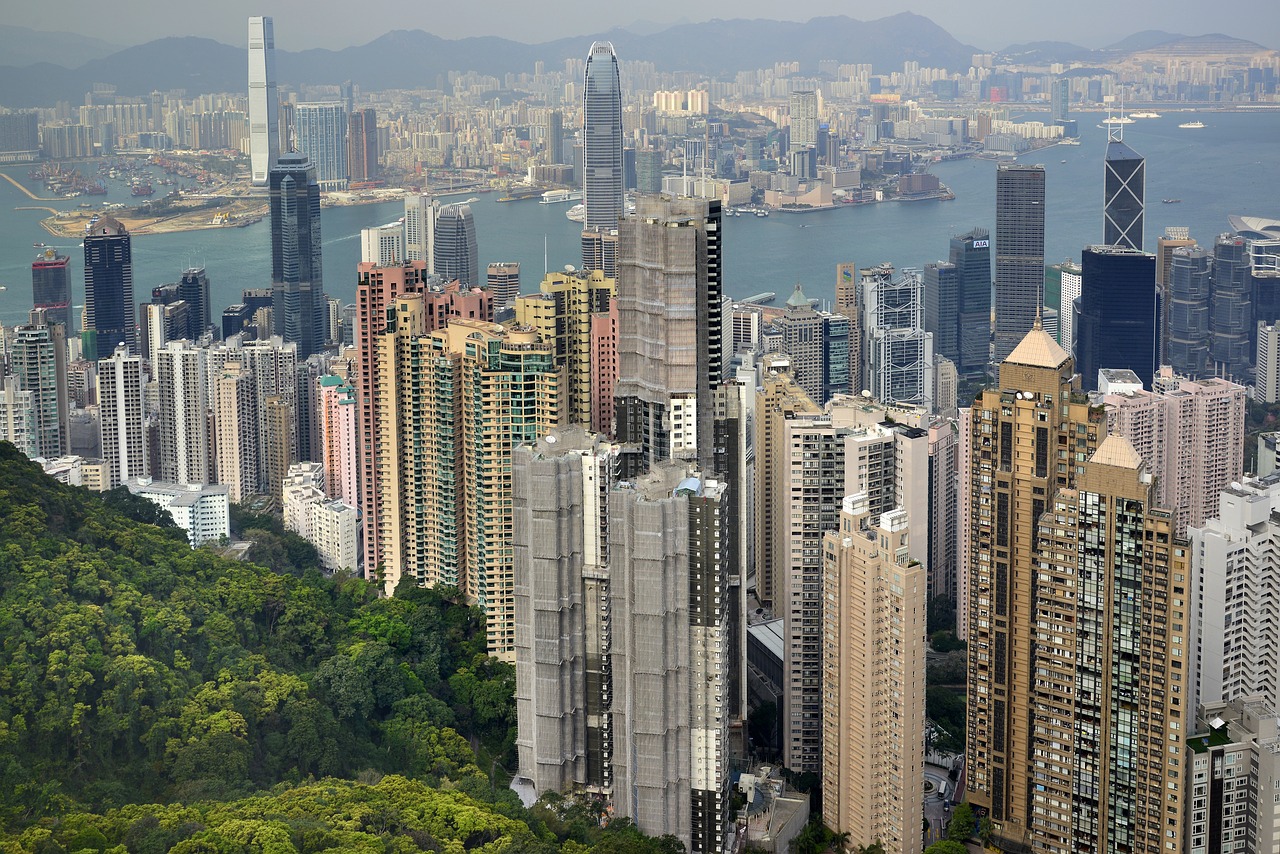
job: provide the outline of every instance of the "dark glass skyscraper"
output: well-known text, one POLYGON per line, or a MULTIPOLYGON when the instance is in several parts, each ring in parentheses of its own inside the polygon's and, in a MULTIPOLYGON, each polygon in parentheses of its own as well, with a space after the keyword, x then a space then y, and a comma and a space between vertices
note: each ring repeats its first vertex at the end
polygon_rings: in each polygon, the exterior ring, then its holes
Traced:
POLYGON ((1143 241, 1145 186, 1145 160, 1117 136, 1109 140, 1104 162, 1104 244, 1143 250, 1143 241))
POLYGON ((1224 233, 1215 242, 1211 279, 1210 313, 1212 334, 1210 348, 1213 375, 1242 383, 1250 363, 1249 341, 1252 318, 1250 299, 1249 266, 1244 238, 1224 233))
POLYGON ((934 336, 934 353, 945 357, 958 365, 960 348, 959 341, 957 272, 954 264, 945 261, 925 265, 922 274, 924 290, 924 329, 934 336))
POLYGON ((457 280, 468 286, 481 285, 475 225, 470 205, 464 204, 453 204, 441 209, 435 227, 434 250, 434 272, 448 281, 457 280))
POLYGON ((45 250, 32 265, 32 285, 33 307, 45 310, 48 322, 63 324, 65 334, 70 335, 71 327, 69 266, 69 257, 56 254, 55 250, 45 250))
POLYGON ((314 168, 306 155, 296 152, 280 155, 269 172, 272 249, 272 283, 273 333, 298 345, 298 359, 302 360, 323 349, 326 335, 327 304, 323 288, 321 248, 320 189, 314 168))
POLYGON ((1002 362, 1032 327, 1042 303, 1045 272, 1044 260, 1045 172, 1043 165, 1000 165, 997 170, 996 205, 995 318, 995 361, 1002 362))
POLYGON ((131 255, 131 239, 125 227, 113 217, 103 216, 84 239, 85 264, 86 320, 84 334, 84 358, 94 360, 112 353, 118 344, 124 343, 132 354, 138 354, 131 255))
POLYGON ((194 342, 212 328, 210 290, 209 280, 203 268, 187 268, 177 284, 177 296, 188 303, 190 310, 188 329, 192 333, 190 337, 194 342))
POLYGON ((1172 249, 1169 279, 1169 338, 1166 349, 1168 361, 1176 373, 1194 379, 1204 377, 1208 373, 1210 330, 1211 256, 1201 246, 1189 246, 1172 249))
POLYGON ((950 241, 949 261, 926 265, 923 271, 925 294, 925 329, 934 334, 934 352, 952 361, 961 375, 984 372, 989 358, 991 294, 990 240, 988 230, 976 228, 968 233, 952 237, 950 241))
POLYGON ((1086 391, 1096 389, 1099 368, 1132 370, 1150 390, 1156 367, 1157 302, 1155 280, 1155 256, 1123 246, 1089 246, 1083 250, 1081 293, 1078 301, 1079 311, 1073 322, 1076 336, 1077 366, 1081 375, 1082 388, 1086 391))
POLYGON ((615 229, 624 211, 622 121, 621 91, 617 58, 612 44, 608 42, 594 42, 591 47, 586 64, 584 87, 584 157, 583 198, 586 228, 615 229))

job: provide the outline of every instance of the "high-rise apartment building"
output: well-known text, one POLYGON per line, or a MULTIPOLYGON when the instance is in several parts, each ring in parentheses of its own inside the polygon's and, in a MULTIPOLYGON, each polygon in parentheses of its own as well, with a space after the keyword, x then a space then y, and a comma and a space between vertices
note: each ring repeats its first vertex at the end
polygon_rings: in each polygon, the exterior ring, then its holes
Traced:
POLYGON ((294 120, 298 151, 311 161, 319 188, 323 191, 345 190, 348 184, 347 137, 348 125, 346 112, 342 103, 299 103, 296 107, 294 120))
POLYGON ((1259 322, 1256 334, 1257 342, 1255 353, 1255 398, 1261 402, 1271 404, 1280 400, 1280 326, 1259 322))
POLYGON ((321 434, 321 450, 319 462, 323 465, 325 480, 324 490, 327 496, 354 505, 359 499, 358 413, 358 404, 355 388, 340 377, 326 374, 318 379, 318 417, 321 434))
POLYGON ((1070 79, 1066 77, 1057 77, 1050 83, 1050 118, 1054 121, 1065 121, 1069 119, 1070 96, 1070 79))
POLYGON ((227 361, 215 371, 211 365, 210 393, 215 430, 217 482, 227 487, 230 503, 241 503, 258 492, 258 416, 252 373, 238 361, 227 361))
POLYGON ((881 844, 885 851, 919 854, 923 847, 919 824, 924 808, 926 582, 924 566, 909 557, 907 513, 899 509, 873 517, 866 494, 844 497, 837 530, 827 532, 823 539, 822 616, 822 770, 823 818, 830 830, 848 832, 853 846, 881 844))
POLYGON ((1037 619, 1034 602, 1039 550, 1037 525, 1059 489, 1072 486, 1105 433, 1105 419, 1080 392, 1072 358, 1033 319, 1033 327, 1000 365, 997 388, 984 390, 969 409, 968 470, 961 472, 961 489, 968 491, 967 626, 969 665, 966 777, 969 802, 987 809, 999 838, 1030 844, 1032 834, 1033 746, 1035 665, 1033 658, 1037 619))
POLYGON ((936 420, 928 426, 928 509, 929 527, 928 556, 924 563, 927 574, 928 598, 946 597, 954 603, 958 601, 959 574, 958 553, 959 528, 962 521, 958 500, 959 482, 960 444, 956 422, 952 416, 942 420, 936 420))
POLYGON ((137 345, 130 236, 124 226, 113 217, 103 216, 85 236, 83 244, 85 255, 85 296, 84 357, 91 360, 110 355, 118 343, 124 343, 132 354, 137 352, 137 345))
POLYGON ((1280 714, 1266 698, 1255 696, 1228 701, 1205 702, 1197 710, 1195 725, 1186 741, 1186 785, 1188 790, 1185 847, 1186 854, 1207 854, 1230 851, 1242 854, 1259 854, 1280 850, 1280 804, 1275 797, 1275 781, 1280 778, 1280 714))
POLYGON ((907 268, 895 277, 892 266, 884 265, 872 270, 872 275, 863 279, 863 315, 862 326, 865 351, 863 360, 868 387, 877 400, 932 409, 935 362, 932 336, 924 327, 924 282, 919 270, 907 268))
POLYGON ((774 321, 774 326, 781 334, 781 350, 790 357, 792 373, 805 392, 816 402, 824 402, 837 394, 848 394, 852 391, 849 376, 850 319, 844 315, 815 310, 798 283, 788 301, 786 312, 774 321))
POLYGON ((1059 327, 1058 341, 1065 350, 1074 354, 1076 337, 1074 318, 1075 313, 1078 309, 1076 302, 1081 295, 1083 287, 1083 272, 1081 266, 1069 260, 1061 264, 1060 275, 1059 327))
POLYGON ((350 182, 366 182, 375 180, 378 176, 379 166, 378 132, 376 114, 373 107, 350 111, 348 118, 348 155, 347 159, 350 182))
POLYGON ((514 309, 517 299, 520 295, 520 262, 490 262, 487 267, 487 288, 494 293, 495 310, 514 309))
POLYGON ((269 170, 274 163, 281 150, 278 120, 278 96, 276 83, 273 26, 272 17, 255 16, 248 19, 248 73, 251 179, 254 185, 265 187, 269 170))
POLYGON ((31 459, 41 456, 36 449, 35 410, 33 403, 35 396, 32 391, 23 389, 18 378, 12 375, 0 376, 0 440, 10 442, 21 453, 31 459))
POLYGON ((1155 256, 1125 246, 1088 246, 1082 252, 1082 288, 1073 322, 1076 360, 1084 390, 1097 389, 1098 370, 1109 368, 1133 370, 1147 388, 1151 386, 1157 362, 1158 305, 1155 281, 1155 256))
POLYGON ((611 437, 614 433, 614 422, 616 410, 615 393, 619 375, 618 345, 618 306, 617 297, 609 298, 607 310, 592 315, 590 327, 591 409, 591 431, 611 437))
POLYGON ((361 263, 371 263, 380 266, 392 266, 402 264, 406 260, 404 227, 398 222, 393 222, 384 225, 361 229, 361 263))
POLYGON ((49 322, 63 324, 64 334, 70 337, 73 331, 71 314, 70 295, 69 256, 60 255, 53 249, 45 249, 32 264, 32 307, 44 309, 49 322))
POLYGON ((615 390, 617 439, 639 445, 649 464, 668 458, 699 458, 708 469, 711 457, 712 388, 720 382, 723 362, 721 252, 721 209, 718 201, 661 197, 639 197, 636 212, 619 223, 620 255, 617 287, 619 380, 615 390))
POLYGON ((156 478, 165 482, 197 485, 216 481, 216 462, 213 458, 213 438, 210 431, 211 400, 209 390, 210 376, 207 350, 184 340, 168 343, 158 351, 153 367, 157 378, 159 406, 159 471, 156 478))
POLYGON ((1156 388, 1149 391, 1128 389, 1099 395, 1106 411, 1109 434, 1122 435, 1134 446, 1156 480, 1154 501, 1174 514, 1176 535, 1184 536, 1189 526, 1201 526, 1217 512, 1219 492, 1243 476, 1246 388, 1229 381, 1213 378, 1193 381, 1178 377, 1167 366, 1156 376, 1156 388))
POLYGON ((405 214, 404 218, 405 248, 404 261, 422 261, 426 263, 426 272, 430 273, 434 272, 434 238, 436 221, 439 211, 438 206, 429 194, 408 194, 405 198, 405 214))
POLYGON ((1031 329, 1043 303, 1044 277, 1045 170, 1042 165, 1002 164, 997 167, 996 195, 995 318, 995 362, 1003 361, 1031 329))
MULTIPOLYGON (((867 388, 864 376, 862 362, 863 336, 861 312, 861 278, 854 262, 837 263, 834 312, 849 318, 849 372, 850 392, 856 394, 867 388)), ((737 350, 736 342, 730 355, 737 350)))
POLYGON ((1166 352, 1168 362, 1177 374, 1194 378, 1213 375, 1210 360, 1210 346, 1213 332, 1210 319, 1212 287, 1212 257, 1205 249, 1194 245, 1174 247, 1170 253, 1170 264, 1167 289, 1169 297, 1169 319, 1166 352))
POLYGON ((1244 382, 1249 369, 1252 314, 1246 241, 1242 238, 1224 233, 1215 242, 1210 277, 1210 308, 1209 315, 1211 335, 1209 345, 1212 375, 1244 382))
POLYGON ((591 47, 586 61, 583 92, 583 202, 585 210, 584 228, 613 230, 625 212, 623 189, 622 98, 617 57, 611 42, 594 42, 591 47))
POLYGON ((433 241, 433 272, 447 281, 458 281, 470 288, 481 284, 475 224, 470 205, 464 203, 444 206, 438 213, 433 241))
POLYGON ((315 168, 304 153, 288 153, 280 156, 269 172, 271 237, 272 241, 272 309, 273 333, 297 345, 299 358, 304 359, 325 348, 326 304, 323 281, 320 204, 320 186, 317 182, 315 168))
POLYGON ((1103 211, 1104 225, 1103 244, 1139 251, 1143 250, 1143 238, 1145 199, 1145 159, 1122 141, 1123 125, 1109 125, 1120 130, 1112 130, 1104 159, 1104 200, 1103 211))
POLYGON ((590 424, 594 406, 591 363, 592 343, 591 331, 593 316, 609 310, 609 304, 615 293, 615 281, 605 277, 601 269, 578 273, 547 273, 540 286, 540 293, 521 296, 515 301, 515 320, 521 326, 535 330, 543 343, 552 346, 557 363, 565 368, 568 423, 585 427, 590 424))
POLYGON ((818 116, 818 93, 813 90, 793 91, 790 96, 790 136, 789 147, 791 152, 817 146, 819 125, 818 116))
MULTIPOLYGON (((1155 506, 1151 495, 1152 479, 1134 448, 1122 437, 1110 434, 1088 458, 1071 487, 1058 486, 1034 529, 1040 545, 1036 583, 1023 592, 1031 617, 1027 654, 1033 670, 1026 704, 1009 709, 1018 724, 1010 734, 1015 751, 1025 751, 1027 789, 1011 791, 1011 803, 1029 800, 1028 820, 1021 822, 1011 810, 995 832, 1000 839, 1019 841, 1044 854, 1069 854, 1080 851, 1180 851, 1186 788, 1181 746, 1190 716, 1188 675, 1195 662, 1187 628, 1192 617, 1187 543, 1174 535, 1172 514, 1155 506), (1015 742, 1026 726, 1026 743, 1015 742)), ((979 645, 971 672, 983 669, 983 648, 979 645)), ((988 667, 999 668, 1001 649, 994 647, 988 667)), ((1023 650, 1008 650, 1015 662, 1023 650)))
POLYGON ((98 365, 99 404, 101 454, 107 468, 107 489, 112 489, 134 478, 149 476, 147 440, 148 432, 145 428, 144 420, 142 360, 140 356, 131 356, 123 345, 118 345, 111 357, 100 359, 98 365))
POLYGON ((50 325, 43 309, 33 309, 29 316, 29 323, 15 328, 8 354, 10 374, 17 379, 18 388, 31 394, 30 402, 32 409, 29 444, 37 456, 52 460, 70 453, 70 437, 67 368, 66 359, 67 349, 63 327, 58 324, 50 325))

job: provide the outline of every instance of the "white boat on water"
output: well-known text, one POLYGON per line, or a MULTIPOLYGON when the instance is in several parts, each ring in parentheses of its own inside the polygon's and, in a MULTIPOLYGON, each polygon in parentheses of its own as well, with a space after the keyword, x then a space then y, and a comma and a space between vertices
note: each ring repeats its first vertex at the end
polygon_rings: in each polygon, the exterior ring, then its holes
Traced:
POLYGON ((1150 111, 1137 111, 1129 114, 1129 117, 1135 119, 1142 119, 1161 118, 1161 114, 1150 111))
POLYGON ((1201 129, 1206 127, 1206 125, 1199 121, 1194 121, 1190 122, 1182 123, 1177 126, 1181 129, 1201 129))
POLYGON ((563 189, 557 189, 544 192, 540 201, 540 204, 548 205, 580 200, 582 199, 582 192, 563 189))
POLYGON ((1109 117, 1103 120, 1103 125, 1119 125, 1130 124, 1134 122, 1134 120, 1127 116, 1119 116, 1117 117, 1109 117))
POLYGON ((571 221, 580 223, 585 222, 585 205, 581 204, 577 204, 570 208, 566 213, 566 217, 571 221))

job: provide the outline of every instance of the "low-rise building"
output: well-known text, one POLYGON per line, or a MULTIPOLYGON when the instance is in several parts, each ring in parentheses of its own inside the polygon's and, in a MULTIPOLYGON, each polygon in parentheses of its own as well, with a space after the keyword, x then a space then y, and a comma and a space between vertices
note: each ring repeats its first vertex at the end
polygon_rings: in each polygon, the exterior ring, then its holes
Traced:
POLYGON ((224 485, 187 485, 153 480, 149 478, 133 478, 124 483, 130 492, 151 501, 169 512, 177 526, 186 531, 189 541, 193 548, 208 542, 216 542, 230 537, 229 516, 229 489, 224 485))

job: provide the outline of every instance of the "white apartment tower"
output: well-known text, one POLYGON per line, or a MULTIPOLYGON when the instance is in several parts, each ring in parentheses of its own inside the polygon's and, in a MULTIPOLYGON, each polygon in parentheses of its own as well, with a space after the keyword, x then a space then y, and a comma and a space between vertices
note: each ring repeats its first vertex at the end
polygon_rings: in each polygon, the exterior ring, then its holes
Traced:
POLYGON ((213 483, 215 479, 213 461, 211 457, 209 374, 206 350, 182 339, 168 343, 158 351, 153 369, 156 373, 160 408, 159 436, 160 444, 160 470, 156 475, 157 480, 185 485, 213 483))
POLYGON ((98 363, 100 432, 102 456, 107 467, 108 481, 106 489, 112 489, 133 478, 144 477, 148 474, 147 432, 144 423, 142 360, 140 356, 129 356, 127 345, 117 345, 112 357, 100 359, 98 363))

